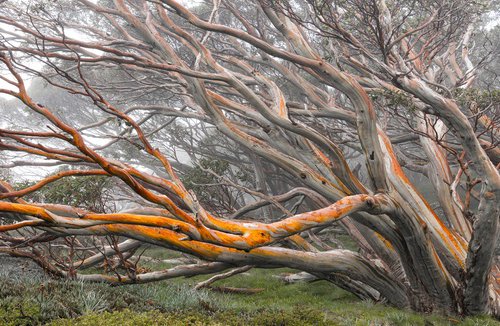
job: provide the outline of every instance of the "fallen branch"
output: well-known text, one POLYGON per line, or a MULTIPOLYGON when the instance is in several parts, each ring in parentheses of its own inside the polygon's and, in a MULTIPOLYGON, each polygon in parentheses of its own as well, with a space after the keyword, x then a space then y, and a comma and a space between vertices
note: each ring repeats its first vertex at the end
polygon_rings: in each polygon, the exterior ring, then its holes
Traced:
POLYGON ((259 293, 265 290, 264 288, 241 288, 233 287, 220 286, 216 287, 205 287, 208 289, 219 292, 223 293, 242 294, 254 294, 259 293))
POLYGON ((249 270, 255 266, 249 265, 248 265, 240 267, 236 268, 224 273, 218 274, 212 277, 205 281, 199 283, 193 288, 196 289, 196 290, 207 287, 211 284, 219 280, 228 278, 235 275, 245 272, 249 270))

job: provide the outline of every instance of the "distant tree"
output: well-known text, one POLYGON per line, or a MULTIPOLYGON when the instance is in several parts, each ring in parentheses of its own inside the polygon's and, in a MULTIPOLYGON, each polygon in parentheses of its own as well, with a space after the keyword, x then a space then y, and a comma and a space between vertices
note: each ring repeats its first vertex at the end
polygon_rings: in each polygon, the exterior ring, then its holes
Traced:
MULTIPOLYGON (((113 197, 107 191, 110 187, 110 179, 103 176, 96 176, 82 177, 68 176, 48 184, 38 191, 28 194, 23 198, 29 201, 40 203, 57 203, 71 206, 100 213, 114 210, 111 205, 113 205, 113 197)), ((35 185, 37 182, 29 181, 26 181, 15 184, 15 188, 23 189, 35 185)), ((49 179, 51 176, 47 176, 49 179)))

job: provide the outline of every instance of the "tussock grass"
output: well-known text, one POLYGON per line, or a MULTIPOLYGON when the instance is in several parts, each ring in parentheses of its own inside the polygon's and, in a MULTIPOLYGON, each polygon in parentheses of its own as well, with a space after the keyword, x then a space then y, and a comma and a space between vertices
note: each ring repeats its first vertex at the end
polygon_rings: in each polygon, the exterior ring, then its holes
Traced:
MULTIPOLYGON (((78 281, 62 280, 52 280, 46 277, 23 274, 0 273, 0 325, 132 325, 317 325, 385 325, 428 325, 500 326, 500 322, 488 317, 478 317, 461 320, 459 318, 419 314, 361 300, 325 281, 285 285, 275 276, 292 270, 282 269, 269 270, 256 269, 218 282, 217 285, 236 287, 261 288, 266 290, 253 295, 220 293, 207 290, 196 291, 192 289, 194 284, 207 278, 207 276, 179 279, 143 285, 131 285, 120 287, 113 287, 103 284, 84 284, 78 281)), ((171 258, 163 253, 162 259, 171 258)))

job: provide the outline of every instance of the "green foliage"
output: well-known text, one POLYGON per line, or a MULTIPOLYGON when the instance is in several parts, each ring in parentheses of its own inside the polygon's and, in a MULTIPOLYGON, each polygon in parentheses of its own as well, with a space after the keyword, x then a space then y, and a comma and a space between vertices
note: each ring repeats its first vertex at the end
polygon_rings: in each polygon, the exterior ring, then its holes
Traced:
POLYGON ((183 181, 186 187, 193 190, 197 193, 207 188, 199 185, 207 184, 216 183, 217 179, 214 175, 205 170, 209 169, 219 175, 224 175, 229 168, 229 164, 224 161, 215 159, 213 160, 205 159, 201 159, 198 166, 193 167, 189 172, 184 175, 183 181))
POLYGON ((175 312, 167 314, 157 311, 153 311, 142 313, 135 313, 129 310, 125 310, 121 312, 117 312, 100 314, 93 314, 73 320, 61 320, 53 322, 51 325, 56 326, 66 326, 72 325, 87 326, 128 325, 132 326, 141 325, 147 326, 152 325, 169 325, 173 326, 196 325, 264 325, 288 325, 292 326, 313 325, 332 325, 324 318, 323 314, 312 311, 303 310, 295 313, 287 312, 263 311, 258 314, 246 314, 238 315, 228 312, 212 314, 205 314, 194 311, 175 312))
POLYGON ((480 89, 474 88, 468 88, 466 89, 456 89, 453 94, 456 100, 460 106, 470 108, 477 112, 482 111, 489 107, 493 105, 500 106, 500 90, 496 90, 486 91, 480 89))
POLYGON ((398 313, 390 313, 386 316, 374 319, 367 318, 354 314, 348 319, 345 315, 335 316, 329 316, 320 311, 304 309, 295 311, 280 311, 264 310, 257 313, 247 314, 235 314, 227 312, 212 314, 205 314, 194 311, 174 312, 166 314, 158 311, 153 311, 138 313, 127 310, 117 312, 98 314, 92 314, 72 320, 57 320, 49 325, 56 326, 68 326, 73 325, 84 326, 131 325, 129 326, 142 325, 229 325, 285 325, 289 326, 320 325, 370 326, 374 325, 387 326, 430 326, 434 325, 493 326, 499 324, 491 319, 481 318, 469 318, 464 321, 449 319, 434 319, 402 312, 398 313))
POLYGON ((408 94, 401 92, 397 92, 389 90, 384 90, 380 92, 370 93, 370 97, 374 100, 378 99, 379 96, 384 98, 387 102, 386 101, 386 105, 391 108, 395 108, 402 107, 414 112, 417 110, 412 99, 408 94))
MULTIPOLYGON (((68 205, 82 208, 97 212, 105 212, 107 203, 105 193, 110 186, 110 178, 105 176, 68 176, 46 185, 37 191, 26 196, 25 198, 30 201, 48 203, 54 203, 68 205)), ((26 181, 15 184, 16 189, 23 189, 36 183, 29 181, 26 181)))
POLYGON ((273 276, 289 270, 284 269, 272 270, 255 270, 218 282, 217 285, 245 287, 264 287, 264 291, 255 295, 233 294, 225 294, 207 291, 193 291, 192 285, 208 276, 202 276, 186 279, 179 279, 150 284, 114 287, 103 284, 91 284, 74 281, 56 281, 22 274, 17 276, 0 274, 0 325, 40 325, 47 324, 55 326, 64 325, 118 325, 313 325, 427 325, 499 326, 500 323, 488 317, 478 317, 461 320, 457 318, 432 315, 425 315, 358 300, 350 294, 324 281, 286 285, 273 276))
POLYGON ((40 314, 40 310, 35 303, 29 300, 24 300, 20 298, 14 297, 10 297, 9 300, 0 300, 0 324, 6 326, 15 325, 24 326, 40 323, 43 321, 39 318, 40 314))
POLYGON ((164 312, 170 311, 195 309, 201 306, 212 311, 218 311, 222 309, 224 297, 216 297, 213 293, 206 291, 195 291, 189 286, 185 284, 171 283, 138 285, 123 287, 111 287, 106 284, 86 283, 70 280, 51 280, 46 278, 5 275, 0 275, 0 325, 25 325, 42 324, 57 319, 71 319, 84 315, 128 309, 138 312, 144 312, 152 310, 164 312))

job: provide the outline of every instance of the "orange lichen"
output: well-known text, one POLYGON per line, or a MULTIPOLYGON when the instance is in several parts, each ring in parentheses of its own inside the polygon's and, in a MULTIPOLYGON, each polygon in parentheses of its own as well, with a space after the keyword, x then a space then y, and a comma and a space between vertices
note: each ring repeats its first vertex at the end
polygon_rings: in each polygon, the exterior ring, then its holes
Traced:
POLYGON ((383 242, 386 247, 392 250, 394 250, 394 248, 392 244, 380 234, 378 232, 374 232, 377 237, 378 238, 383 242))

